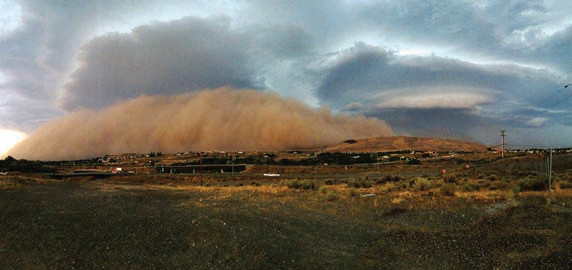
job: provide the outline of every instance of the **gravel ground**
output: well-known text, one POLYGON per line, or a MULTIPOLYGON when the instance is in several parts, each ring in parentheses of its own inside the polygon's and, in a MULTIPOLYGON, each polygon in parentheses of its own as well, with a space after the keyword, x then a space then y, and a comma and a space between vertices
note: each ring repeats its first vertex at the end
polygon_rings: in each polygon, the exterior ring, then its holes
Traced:
POLYGON ((254 191, 216 192, 153 188, 142 185, 115 185, 99 180, 87 182, 57 182, 27 183, 10 186, 0 191, 0 264, 2 269, 496 269, 572 269, 572 213, 565 199, 548 204, 545 198, 531 197, 511 204, 505 203, 485 205, 452 198, 422 208, 423 200, 392 204, 390 199, 378 198, 375 205, 367 198, 338 199, 330 202, 316 199, 318 191, 289 192, 285 194, 271 195, 254 191))

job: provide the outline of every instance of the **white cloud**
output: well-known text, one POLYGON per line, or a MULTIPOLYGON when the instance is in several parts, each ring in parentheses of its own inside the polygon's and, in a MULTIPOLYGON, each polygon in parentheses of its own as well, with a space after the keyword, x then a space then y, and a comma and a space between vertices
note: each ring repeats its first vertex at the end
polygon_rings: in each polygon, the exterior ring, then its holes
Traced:
POLYGON ((17 2, 10 0, 0 0, 0 37, 7 35, 14 31, 20 27, 22 23, 22 9, 17 2))
POLYGON ((548 123, 549 119, 545 117, 533 117, 526 122, 529 126, 534 127, 540 127, 544 126, 548 123))
POLYGON ((377 101, 374 107, 377 109, 398 108, 420 108, 424 109, 433 108, 472 109, 477 106, 487 104, 492 102, 492 97, 486 92, 492 92, 489 90, 459 87, 441 87, 439 88, 434 88, 404 89, 388 91, 378 95, 373 99, 377 101))

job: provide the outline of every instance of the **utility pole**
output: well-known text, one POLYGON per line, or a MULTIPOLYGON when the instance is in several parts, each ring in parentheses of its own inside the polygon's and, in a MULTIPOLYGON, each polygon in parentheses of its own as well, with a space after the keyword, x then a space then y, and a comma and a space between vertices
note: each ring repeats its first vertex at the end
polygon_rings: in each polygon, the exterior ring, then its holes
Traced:
POLYGON ((549 191, 552 191, 551 187, 551 183, 552 167, 552 162, 553 156, 552 158, 553 153, 553 149, 550 149, 549 166, 549 191))
POLYGON ((505 158, 504 157, 505 147, 505 136, 506 136, 505 134, 506 130, 501 130, 502 143, 501 144, 501 159, 505 158))

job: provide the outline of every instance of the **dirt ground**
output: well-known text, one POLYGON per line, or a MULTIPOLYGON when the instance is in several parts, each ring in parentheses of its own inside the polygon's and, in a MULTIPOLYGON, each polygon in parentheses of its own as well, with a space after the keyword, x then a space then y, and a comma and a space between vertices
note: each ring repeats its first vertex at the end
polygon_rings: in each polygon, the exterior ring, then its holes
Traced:
POLYGON ((19 178, 13 179, 4 178, 0 190, 0 261, 1 269, 342 269, 572 269, 572 198, 541 192, 522 193, 513 197, 481 200, 468 196, 444 196, 431 191, 419 192, 397 190, 364 197, 371 189, 349 189, 341 185, 313 190, 292 189, 278 183, 211 186, 152 184, 103 180, 60 181, 19 178))

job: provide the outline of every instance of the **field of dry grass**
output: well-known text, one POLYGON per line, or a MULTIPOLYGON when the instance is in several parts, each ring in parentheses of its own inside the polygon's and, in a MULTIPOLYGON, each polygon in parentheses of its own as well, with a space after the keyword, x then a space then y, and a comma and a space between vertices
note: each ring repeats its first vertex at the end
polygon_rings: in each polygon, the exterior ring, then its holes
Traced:
MULTIPOLYGON (((125 268, 134 269, 253 269, 425 269, 429 268, 448 269, 470 268, 475 269, 565 269, 571 265, 572 229, 572 194, 568 188, 553 191, 513 191, 510 182, 501 188, 489 189, 496 180, 461 178, 450 179, 417 177, 377 183, 364 179, 343 183, 332 183, 325 180, 293 179, 258 181, 213 181, 202 187, 192 182, 166 182, 131 179, 57 181, 24 176, 12 177, 0 177, 0 217, 2 221, 0 245, 0 262, 4 269, 52 269, 56 268, 109 269, 125 268), (462 187, 474 183, 473 189, 462 187)), ((567 180, 568 174, 559 177, 567 180)))

